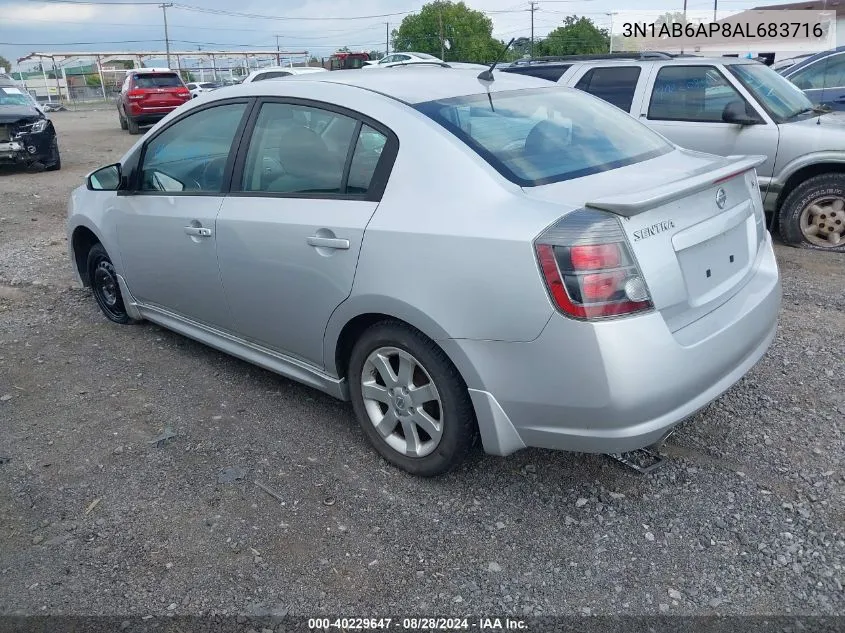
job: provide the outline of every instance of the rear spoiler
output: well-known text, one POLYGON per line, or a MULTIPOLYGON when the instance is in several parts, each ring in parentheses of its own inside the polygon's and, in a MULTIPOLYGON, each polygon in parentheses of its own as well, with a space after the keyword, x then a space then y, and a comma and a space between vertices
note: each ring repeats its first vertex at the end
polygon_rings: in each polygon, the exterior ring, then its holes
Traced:
POLYGON ((645 190, 602 198, 586 203, 587 208, 599 209, 626 217, 631 217, 651 209, 709 188, 719 183, 757 167, 767 160, 767 156, 755 155, 753 156, 729 156, 696 170, 684 178, 645 190))

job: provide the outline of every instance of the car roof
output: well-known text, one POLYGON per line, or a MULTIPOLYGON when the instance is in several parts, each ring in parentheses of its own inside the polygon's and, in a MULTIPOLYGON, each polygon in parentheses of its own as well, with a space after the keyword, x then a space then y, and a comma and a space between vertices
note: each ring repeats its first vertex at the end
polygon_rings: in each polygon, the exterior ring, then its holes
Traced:
POLYGON ((170 73, 177 74, 176 71, 169 68, 139 68, 135 69, 129 69, 125 72, 130 73, 139 74, 158 73, 170 73))
POLYGON ((483 93, 488 89, 492 92, 538 88, 549 88, 550 84, 546 80, 514 74, 495 73, 495 81, 488 83, 478 79, 478 69, 446 68, 435 65, 417 67, 406 67, 402 71, 366 72, 359 70, 345 70, 294 76, 275 84, 281 92, 283 84, 293 81, 302 81, 344 84, 381 94, 411 104, 483 93))
POLYGON ((687 56, 665 59, 627 59, 623 58, 611 59, 581 60, 568 63, 572 64, 607 65, 607 64, 620 65, 644 65, 648 64, 689 66, 690 65, 727 65, 750 64, 760 63, 753 59, 732 57, 710 57, 687 56))
POLYGON ((803 59, 788 67, 783 69, 784 76, 788 76, 813 63, 818 60, 823 59, 832 55, 845 51, 845 46, 841 46, 834 49, 819 52, 811 55, 803 59))
POLYGON ((693 55, 679 55, 672 57, 649 57, 597 56, 593 58, 586 56, 572 56, 571 58, 549 59, 519 60, 508 66, 503 66, 501 70, 511 73, 527 73, 533 68, 572 66, 577 64, 588 65, 642 65, 649 64, 672 65, 695 65, 699 64, 710 65, 718 64, 727 65, 759 63, 752 59, 733 57, 708 57, 693 55))

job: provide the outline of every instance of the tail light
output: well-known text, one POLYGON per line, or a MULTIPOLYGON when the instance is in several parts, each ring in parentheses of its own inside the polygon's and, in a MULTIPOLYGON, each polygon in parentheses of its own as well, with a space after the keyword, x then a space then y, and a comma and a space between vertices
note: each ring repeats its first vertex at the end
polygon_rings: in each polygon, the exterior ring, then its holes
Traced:
POLYGON ((177 88, 176 92, 175 94, 182 97, 189 97, 190 95, 190 91, 186 88, 177 88))
POLYGON ((653 305, 645 281, 633 256, 618 218, 601 211, 581 209, 562 218, 537 238, 535 248, 543 277, 553 301, 561 312, 571 317, 588 320, 627 315, 652 309, 653 305))
POLYGON ((145 91, 138 89, 134 89, 127 92, 127 98, 130 100, 139 100, 144 98, 146 94, 145 91))

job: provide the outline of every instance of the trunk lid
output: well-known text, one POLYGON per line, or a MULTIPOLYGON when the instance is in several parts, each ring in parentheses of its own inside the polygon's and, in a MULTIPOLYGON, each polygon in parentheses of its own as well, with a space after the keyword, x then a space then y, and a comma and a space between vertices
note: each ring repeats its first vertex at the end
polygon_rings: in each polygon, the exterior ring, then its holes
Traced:
POLYGON ((189 96, 189 92, 176 73, 164 73, 158 74, 146 73, 135 78, 134 92, 140 97, 135 101, 144 108, 169 108, 176 107, 184 103, 189 96))
POLYGON ((767 237, 755 167, 765 161, 764 157, 720 157, 679 150, 656 159, 572 181, 525 189, 527 195, 548 201, 571 200, 575 191, 586 208, 599 209, 618 216, 656 308, 660 311, 671 331, 676 331, 711 312, 733 296, 751 276, 759 247, 767 237))

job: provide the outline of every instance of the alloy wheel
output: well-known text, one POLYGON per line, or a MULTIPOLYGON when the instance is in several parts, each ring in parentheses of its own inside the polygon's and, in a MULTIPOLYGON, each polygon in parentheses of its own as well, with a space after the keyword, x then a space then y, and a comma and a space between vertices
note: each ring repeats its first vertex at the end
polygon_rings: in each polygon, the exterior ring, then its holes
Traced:
POLYGON ((361 380, 363 402, 368 417, 378 433, 391 448, 403 455, 420 458, 431 454, 437 447, 443 435, 443 408, 439 392, 429 373, 415 357, 406 351, 395 347, 381 347, 372 352, 364 363, 361 380))

